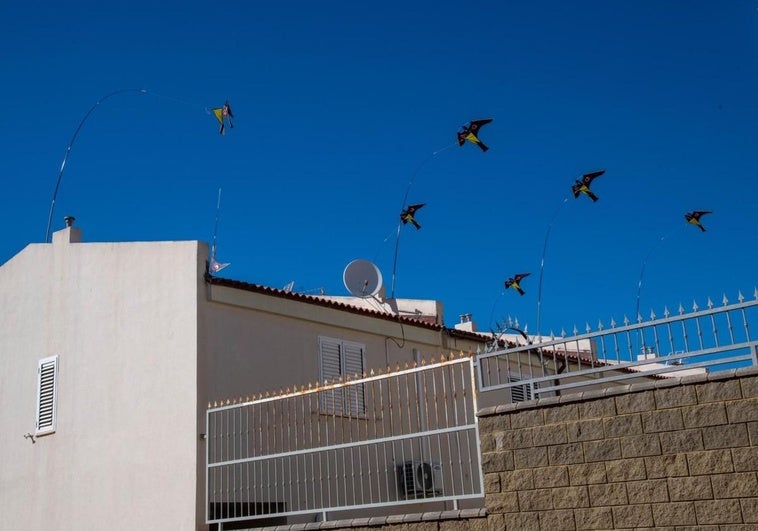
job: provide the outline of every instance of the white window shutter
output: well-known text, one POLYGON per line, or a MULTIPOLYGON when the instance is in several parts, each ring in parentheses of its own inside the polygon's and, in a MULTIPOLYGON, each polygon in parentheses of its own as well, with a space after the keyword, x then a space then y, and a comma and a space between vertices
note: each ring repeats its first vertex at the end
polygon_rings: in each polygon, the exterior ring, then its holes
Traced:
MULTIPOLYGON (((344 352, 344 374, 352 379, 358 378, 362 378, 364 370, 364 347, 360 344, 345 341, 343 342, 344 352)), ((365 412, 365 405, 364 388, 362 384, 360 385, 349 385, 346 390, 348 407, 345 411, 353 415, 363 415, 365 412)))
POLYGON ((58 356, 53 356, 39 361, 38 365, 37 390, 37 395, 36 428, 35 435, 41 435, 54 432, 56 428, 57 395, 58 373, 58 356))
MULTIPOLYGON (((337 380, 342 373, 341 348, 340 341, 328 338, 319 337, 320 357, 320 368, 319 385, 330 384, 337 380)), ((343 394, 341 389, 333 390, 321 391, 321 406, 324 411, 333 412, 341 412, 343 408, 343 394)))

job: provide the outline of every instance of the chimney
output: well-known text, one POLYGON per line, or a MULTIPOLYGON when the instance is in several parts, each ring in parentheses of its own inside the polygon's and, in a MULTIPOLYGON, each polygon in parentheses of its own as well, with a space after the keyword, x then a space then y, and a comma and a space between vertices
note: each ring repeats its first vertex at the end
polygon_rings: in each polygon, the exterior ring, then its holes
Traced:
POLYGON ((78 227, 74 227, 73 224, 76 218, 72 216, 65 216, 64 218, 65 228, 53 233, 52 241, 54 245, 59 245, 69 243, 80 243, 82 240, 82 235, 81 231, 78 227))
POLYGON ((477 330, 476 324, 472 321, 472 314, 468 313, 469 314, 462 314, 459 316, 460 322, 454 326, 455 329, 465 331, 472 332, 476 332, 477 330))

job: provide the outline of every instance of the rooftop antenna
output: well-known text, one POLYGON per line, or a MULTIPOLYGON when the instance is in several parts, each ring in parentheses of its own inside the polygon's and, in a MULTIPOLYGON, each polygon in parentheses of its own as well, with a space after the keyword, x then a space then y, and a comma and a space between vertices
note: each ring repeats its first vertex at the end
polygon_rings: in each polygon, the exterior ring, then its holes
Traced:
POLYGON ((209 273, 213 274, 218 272, 230 265, 230 263, 219 263, 216 259, 217 237, 221 198, 222 189, 219 187, 218 195, 214 231, 211 250, 211 254, 209 266, 209 273))

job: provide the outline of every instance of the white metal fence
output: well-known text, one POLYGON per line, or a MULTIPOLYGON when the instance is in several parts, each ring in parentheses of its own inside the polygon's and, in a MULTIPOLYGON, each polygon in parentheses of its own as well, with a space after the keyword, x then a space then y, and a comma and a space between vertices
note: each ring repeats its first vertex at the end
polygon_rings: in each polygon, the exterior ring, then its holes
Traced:
POLYGON ((207 411, 207 442, 206 507, 208 524, 319 513, 324 520, 329 512, 368 508, 390 511, 392 505, 483 498, 483 485, 473 362, 470 357, 451 357, 436 362, 380 374, 358 375, 353 379, 266 397, 212 406, 207 411))
POLYGON ((651 313, 650 320, 631 323, 626 319, 619 327, 614 321, 607 330, 600 322, 596 331, 591 331, 588 324, 586 333, 580 335, 576 329, 573 337, 552 337, 516 336, 522 344, 478 355, 478 391, 509 390, 513 401, 536 398, 584 390, 590 387, 606 387, 617 383, 626 384, 635 379, 655 377, 673 377, 758 364, 758 341, 750 336, 750 324, 758 325, 758 292, 752 300, 746 300, 740 295, 737 303, 731 305, 725 296, 721 305, 716 305, 709 300, 703 310, 695 304, 688 314, 681 305, 675 315, 665 310, 661 319, 651 313))

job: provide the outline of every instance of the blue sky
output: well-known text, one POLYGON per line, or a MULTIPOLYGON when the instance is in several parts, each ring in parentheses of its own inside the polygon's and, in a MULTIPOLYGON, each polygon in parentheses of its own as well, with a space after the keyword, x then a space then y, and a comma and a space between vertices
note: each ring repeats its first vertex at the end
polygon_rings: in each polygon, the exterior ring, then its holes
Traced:
POLYGON ((54 187, 67 146, 85 113, 103 96, 120 89, 143 88, 109 97, 89 116, 72 146, 57 199, 53 229, 62 228, 64 215, 75 215, 87 241, 213 239, 218 188, 223 189, 218 234, 218 259, 233 263, 220 276, 281 288, 294 279, 295 291, 343 295, 342 269, 356 257, 376 262, 390 291, 398 217, 406 192, 410 203, 427 203, 417 215, 423 229, 401 228, 395 283, 396 297, 442 299, 447 325, 469 312, 482 330, 509 315, 534 332, 539 301, 542 333, 634 315, 638 292, 642 314, 723 297, 752 296, 756 284, 758 184, 758 1, 737 0, 730 2, 322 2, 136 2, 6 3, 0 8, 1 94, 5 106, 0 174, 6 186, 0 202, 5 221, 0 226, 0 264, 31 243, 43 241, 54 187), (495 120, 480 131, 490 150, 484 154, 473 144, 453 145, 461 124, 485 116, 495 120), (570 186, 582 173, 604 168, 607 173, 592 183, 599 202, 571 196, 570 186), (234 128, 222 137, 209 110, 228 99, 235 114, 234 128), (710 210, 704 233, 683 221, 685 211, 710 210), (503 280, 522 271, 532 274, 521 283, 527 295, 504 291, 503 280))

